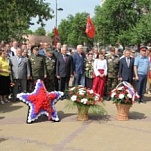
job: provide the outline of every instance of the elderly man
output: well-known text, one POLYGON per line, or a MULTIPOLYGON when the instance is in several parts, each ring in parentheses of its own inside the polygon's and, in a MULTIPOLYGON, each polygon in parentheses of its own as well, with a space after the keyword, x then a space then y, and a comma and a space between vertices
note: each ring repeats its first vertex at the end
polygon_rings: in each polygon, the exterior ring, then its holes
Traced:
POLYGON ((149 69, 149 59, 147 55, 146 56, 147 47, 140 47, 140 55, 135 58, 134 67, 135 76, 136 82, 136 89, 138 93, 139 97, 140 95, 139 103, 142 103, 140 102, 144 103, 143 96, 145 92, 147 80, 147 76, 149 69))
POLYGON ((75 81, 75 85, 81 85, 85 86, 85 54, 83 52, 83 47, 82 45, 78 45, 77 48, 77 53, 76 51, 73 55, 74 70, 75 81))
POLYGON ((11 51, 13 51, 16 56, 16 51, 18 47, 18 42, 17 41, 13 41, 13 46, 11 47, 11 51))
POLYGON ((99 52, 97 47, 94 47, 93 50, 93 59, 96 59, 98 55, 99 52))
MULTIPOLYGON (((67 54, 67 46, 65 45, 64 44, 61 48, 61 52, 62 53, 58 54, 56 66, 56 73, 59 83, 59 91, 65 92, 65 90, 67 90, 69 86, 70 75, 71 77, 73 74, 73 60, 71 56, 67 54)), ((64 99, 66 98, 66 93, 64 97, 61 98, 64 99)))
POLYGON ((22 56, 22 50, 19 48, 17 48, 16 51, 16 56, 14 56, 10 57, 10 68, 11 66, 12 76, 13 82, 15 85, 13 87, 13 92, 14 100, 18 99, 16 98, 16 94, 20 92, 19 91, 18 87, 20 83, 21 89, 22 92, 26 92, 27 90, 27 79, 29 79, 31 75, 29 61, 27 57, 22 56))

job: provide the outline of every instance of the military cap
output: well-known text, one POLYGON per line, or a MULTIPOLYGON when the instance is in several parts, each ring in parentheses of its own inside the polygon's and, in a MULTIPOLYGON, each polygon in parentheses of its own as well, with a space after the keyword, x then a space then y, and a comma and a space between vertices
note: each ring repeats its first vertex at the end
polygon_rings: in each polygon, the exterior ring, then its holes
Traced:
POLYGON ((53 53, 53 52, 51 48, 48 48, 47 47, 46 52, 53 53))
POLYGON ((33 45, 31 48, 31 50, 35 49, 33 50, 39 50, 39 47, 37 45, 33 45))
POLYGON ((146 46, 142 46, 138 49, 141 51, 146 51, 148 48, 146 46))

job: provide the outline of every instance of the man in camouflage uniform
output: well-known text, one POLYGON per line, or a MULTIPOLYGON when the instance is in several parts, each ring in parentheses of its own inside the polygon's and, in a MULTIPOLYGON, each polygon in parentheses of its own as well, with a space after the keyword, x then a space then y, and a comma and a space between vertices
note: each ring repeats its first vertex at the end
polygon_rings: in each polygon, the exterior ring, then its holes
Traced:
MULTIPOLYGON (((54 58, 55 56, 55 61, 57 62, 58 55, 60 54, 61 50, 61 44, 62 43, 58 42, 57 41, 56 48, 53 52, 54 58)), ((59 89, 59 82, 56 76, 55 79, 55 90, 58 91, 59 89)), ((56 67, 55 66, 55 68, 56 68, 56 67)))
POLYGON ((115 55, 115 49, 116 48, 112 47, 110 49, 110 54, 106 56, 108 69, 107 72, 107 81, 106 85, 107 95, 108 96, 107 100, 109 101, 111 99, 110 94, 111 90, 113 89, 117 86, 118 82, 118 78, 119 64, 119 60, 118 56, 115 55))
POLYGON ((32 54, 29 58, 30 63, 31 67, 32 78, 33 84, 33 89, 34 87, 35 82, 39 79, 44 80, 47 76, 46 70, 45 57, 39 54, 39 48, 35 46, 34 48, 33 46, 33 50, 32 54))
POLYGON ((46 63, 47 77, 45 80, 45 85, 47 89, 47 91, 50 91, 48 92, 53 91, 55 90, 55 60, 53 56, 53 51, 49 48, 47 48, 46 51, 46 63))

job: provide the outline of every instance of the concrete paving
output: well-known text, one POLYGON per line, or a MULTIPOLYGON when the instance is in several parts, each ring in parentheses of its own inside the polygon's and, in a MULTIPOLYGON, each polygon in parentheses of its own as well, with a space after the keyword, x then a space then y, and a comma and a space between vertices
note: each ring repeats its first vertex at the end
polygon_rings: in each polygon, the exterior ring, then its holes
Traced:
POLYGON ((41 116, 37 121, 31 124, 26 124, 26 118, 27 114, 28 106, 21 102, 15 103, 8 103, 4 105, 0 105, 0 151, 151 151, 151 142, 150 144, 151 136, 151 96, 146 95, 147 104, 139 104, 135 103, 130 110, 129 117, 129 121, 116 121, 116 109, 115 105, 110 102, 105 101, 105 108, 108 113, 107 115, 90 115, 90 120, 86 122, 76 121, 76 110, 71 110, 65 109, 65 105, 68 101, 59 101, 56 105, 61 121, 57 123, 51 121, 47 121, 47 119, 45 116, 41 116))

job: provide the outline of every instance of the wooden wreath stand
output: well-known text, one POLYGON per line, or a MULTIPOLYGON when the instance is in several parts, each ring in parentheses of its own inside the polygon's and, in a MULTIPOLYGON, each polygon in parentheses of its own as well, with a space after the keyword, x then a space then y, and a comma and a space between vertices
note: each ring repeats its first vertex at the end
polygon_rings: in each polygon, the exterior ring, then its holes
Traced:
POLYGON ((117 115, 116 119, 120 121, 125 121, 129 120, 128 116, 130 108, 132 105, 129 105, 125 104, 127 105, 123 104, 116 104, 117 111, 117 115))
POLYGON ((77 120, 80 121, 88 121, 89 117, 88 116, 89 106, 79 106, 78 104, 77 109, 78 107, 77 120))

